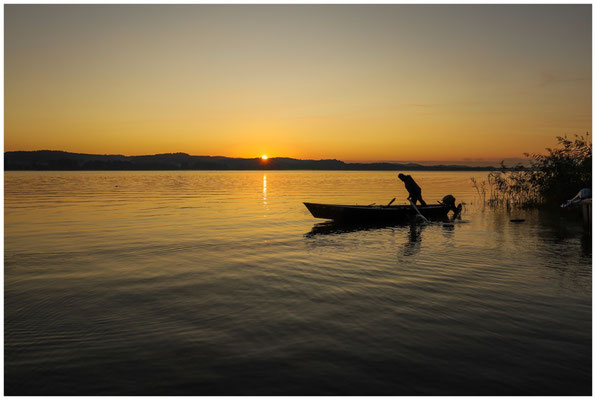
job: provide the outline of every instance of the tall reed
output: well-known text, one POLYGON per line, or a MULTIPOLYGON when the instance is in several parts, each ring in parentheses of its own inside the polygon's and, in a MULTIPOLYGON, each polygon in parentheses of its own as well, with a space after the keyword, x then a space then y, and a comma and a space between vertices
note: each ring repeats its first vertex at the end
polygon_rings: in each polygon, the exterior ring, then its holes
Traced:
POLYGON ((501 161, 501 170, 490 172, 486 181, 479 182, 474 178, 470 179, 484 205, 527 208, 558 204, 572 197, 580 190, 586 187, 591 188, 592 180, 591 174, 592 156, 592 148, 589 133, 584 136, 576 135, 574 140, 570 140, 565 137, 557 137, 558 147, 553 149, 547 148, 547 154, 525 154, 530 160, 530 167, 519 165, 509 169, 501 161))

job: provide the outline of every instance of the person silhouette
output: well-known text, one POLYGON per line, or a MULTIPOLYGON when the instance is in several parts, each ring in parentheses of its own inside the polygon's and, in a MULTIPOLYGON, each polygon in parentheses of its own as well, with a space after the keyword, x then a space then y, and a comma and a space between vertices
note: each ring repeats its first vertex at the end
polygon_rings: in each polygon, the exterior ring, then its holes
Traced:
POLYGON ((454 219, 459 216, 462 210, 462 206, 461 202, 456 208, 455 203, 456 199, 453 195, 449 194, 449 195, 444 196, 441 202, 442 204, 450 210, 453 211, 453 219, 454 219))
POLYGON ((412 201, 415 205, 418 200, 423 207, 427 205, 421 196, 421 189, 410 175, 405 175, 401 173, 398 174, 398 178, 403 181, 407 190, 409 194, 407 199, 412 201))

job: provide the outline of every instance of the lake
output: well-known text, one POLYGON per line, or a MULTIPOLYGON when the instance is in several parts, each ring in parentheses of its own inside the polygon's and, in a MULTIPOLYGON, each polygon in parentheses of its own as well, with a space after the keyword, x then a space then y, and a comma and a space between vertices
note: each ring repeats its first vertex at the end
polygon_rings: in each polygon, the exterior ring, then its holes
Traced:
POLYGON ((420 185, 424 199, 431 205, 448 193, 466 203, 461 220, 448 227, 440 223, 342 230, 311 217, 302 201, 350 204, 406 203, 407 193, 395 172, 249 171, 90 172, 5 172, 4 369, 6 395, 586 395, 592 392, 592 270, 591 237, 584 234, 580 221, 545 212, 495 210, 483 207, 469 178, 486 179, 487 172, 409 172, 420 185), (524 223, 510 223, 513 217, 526 219, 524 223))

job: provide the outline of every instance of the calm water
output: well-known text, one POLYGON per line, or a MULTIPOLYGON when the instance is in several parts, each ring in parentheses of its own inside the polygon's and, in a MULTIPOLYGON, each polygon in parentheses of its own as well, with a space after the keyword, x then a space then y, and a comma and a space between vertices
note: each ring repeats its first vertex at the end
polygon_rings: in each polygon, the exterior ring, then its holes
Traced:
POLYGON ((181 394, 326 395, 591 394, 591 239, 584 236, 581 226, 556 216, 535 212, 495 212, 481 207, 468 178, 484 178, 486 173, 413 172, 429 204, 449 193, 467 203, 462 220, 449 227, 438 224, 423 226, 401 226, 341 232, 312 218, 301 202, 383 204, 398 196, 396 203, 405 203, 406 193, 393 172, 198 172, 5 172, 5 394, 115 394, 128 395, 181 394), (526 218, 522 225, 509 222, 512 217, 526 218))

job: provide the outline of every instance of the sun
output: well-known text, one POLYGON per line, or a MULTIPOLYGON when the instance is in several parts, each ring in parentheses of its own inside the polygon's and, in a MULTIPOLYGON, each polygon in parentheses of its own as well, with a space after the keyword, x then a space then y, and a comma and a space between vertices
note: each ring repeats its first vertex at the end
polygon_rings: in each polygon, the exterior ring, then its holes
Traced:
POLYGON ((266 155, 262 155, 261 158, 263 160, 267 160, 268 158, 268 156, 266 155))

